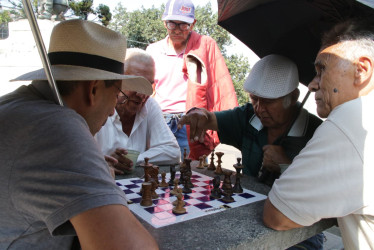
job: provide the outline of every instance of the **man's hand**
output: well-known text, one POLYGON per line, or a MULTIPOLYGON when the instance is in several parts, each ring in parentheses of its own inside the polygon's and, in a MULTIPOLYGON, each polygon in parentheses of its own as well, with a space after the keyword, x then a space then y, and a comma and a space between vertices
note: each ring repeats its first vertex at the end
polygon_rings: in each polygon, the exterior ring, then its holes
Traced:
POLYGON ((117 163, 113 165, 116 174, 124 174, 124 171, 131 171, 133 166, 133 164, 131 160, 125 157, 127 154, 128 153, 126 149, 122 148, 117 148, 113 154, 111 156, 117 160, 117 163))
POLYGON ((205 131, 209 129, 210 130, 218 130, 218 127, 216 117, 213 112, 210 112, 205 109, 201 108, 194 108, 187 112, 187 114, 180 119, 178 125, 178 129, 181 129, 186 123, 186 125, 190 125, 190 138, 191 142, 198 141, 203 144, 204 140, 205 131))
POLYGON ((292 162, 291 161, 287 156, 283 148, 283 147, 275 145, 265 145, 263 148, 264 155, 263 160, 263 167, 269 171, 271 172, 280 173, 280 169, 279 164, 289 164, 292 162))
POLYGON ((115 170, 114 165, 118 163, 117 159, 116 159, 113 157, 105 155, 106 156, 104 156, 109 168, 110 173, 113 178, 115 178, 115 174, 116 168, 115 170))

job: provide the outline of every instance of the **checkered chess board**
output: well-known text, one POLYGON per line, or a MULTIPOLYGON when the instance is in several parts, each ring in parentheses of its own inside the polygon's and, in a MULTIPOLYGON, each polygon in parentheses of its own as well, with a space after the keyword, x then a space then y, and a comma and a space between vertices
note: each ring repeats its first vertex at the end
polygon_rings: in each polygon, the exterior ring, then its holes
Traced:
MULTIPOLYGON (((213 178, 204 175, 196 172, 192 172, 191 181, 195 186, 190 194, 184 194, 185 207, 187 212, 184 214, 174 214, 172 211, 173 207, 172 202, 178 198, 169 192, 173 189, 173 186, 163 188, 159 187, 156 191, 160 198, 153 200, 153 205, 148 207, 144 207, 140 205, 141 197, 140 191, 143 180, 138 178, 125 179, 116 181, 117 185, 125 192, 130 204, 129 205, 130 210, 146 221, 154 227, 157 228, 193 219, 215 213, 223 211, 227 209, 238 207, 247 204, 266 199, 266 196, 243 188, 243 193, 232 195, 235 201, 230 203, 225 202, 221 199, 210 198, 210 194, 213 187, 212 182, 213 178)), ((170 177, 170 173, 166 173, 166 181, 168 182, 170 177)), ((176 174, 175 178, 179 178, 179 174, 176 174)))

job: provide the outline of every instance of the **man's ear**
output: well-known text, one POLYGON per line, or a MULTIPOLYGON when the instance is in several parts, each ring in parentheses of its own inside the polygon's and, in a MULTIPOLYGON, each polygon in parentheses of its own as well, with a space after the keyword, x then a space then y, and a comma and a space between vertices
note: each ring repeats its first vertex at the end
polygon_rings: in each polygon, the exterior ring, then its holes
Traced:
POLYGON ((193 28, 196 23, 196 18, 191 25, 190 28, 191 32, 193 28))
POLYGON ((292 96, 292 104, 295 104, 297 102, 300 95, 300 91, 297 87, 294 91, 293 89, 292 96))
POLYGON ((355 78, 354 83, 356 86, 361 88, 366 86, 370 81, 372 76, 374 78, 373 74, 374 68, 373 70, 374 65, 374 61, 370 58, 366 57, 360 57, 355 65, 355 78))
POLYGON ((88 103, 90 106, 94 105, 95 102, 97 97, 99 85, 100 81, 96 80, 91 80, 93 81, 89 81, 89 84, 88 82, 86 91, 87 95, 87 99, 88 103))

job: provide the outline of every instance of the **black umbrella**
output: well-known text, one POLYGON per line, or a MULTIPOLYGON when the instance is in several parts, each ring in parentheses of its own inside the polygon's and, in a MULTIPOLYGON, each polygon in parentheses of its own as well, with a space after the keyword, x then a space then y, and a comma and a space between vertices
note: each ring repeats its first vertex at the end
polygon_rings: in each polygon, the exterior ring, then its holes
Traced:
MULTIPOLYGON (((236 37, 246 45, 261 58, 270 54, 278 54, 286 56, 293 60, 298 65, 300 82, 306 85, 312 80, 315 74, 314 65, 314 61, 320 46, 320 39, 322 34, 336 23, 347 19, 351 17, 361 17, 370 16, 374 19, 374 9, 355 0, 218 0, 218 24, 236 37)), ((374 5, 372 0, 360 0, 367 3, 374 5)))

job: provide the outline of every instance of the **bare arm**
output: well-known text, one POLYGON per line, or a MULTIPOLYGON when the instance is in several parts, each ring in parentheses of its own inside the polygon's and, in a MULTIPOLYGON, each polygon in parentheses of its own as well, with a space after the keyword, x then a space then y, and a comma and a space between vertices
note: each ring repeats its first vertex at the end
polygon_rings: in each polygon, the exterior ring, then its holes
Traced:
POLYGON ((133 215, 128 208, 122 205, 107 205, 86 211, 70 219, 77 233, 82 249, 88 249, 93 250, 98 249, 158 249, 157 243, 154 239, 133 215))
POLYGON ((206 130, 213 130, 218 131, 218 126, 216 117, 214 113, 202 108, 197 108, 190 111, 184 116, 180 119, 178 125, 178 129, 181 129, 183 125, 190 125, 190 140, 198 141, 202 143, 204 139, 204 134, 206 130))
POLYGON ((290 229, 303 227, 303 226, 296 223, 291 220, 287 217, 274 206, 268 198, 265 202, 263 216, 263 221, 266 226, 276 230, 288 230, 290 229))

